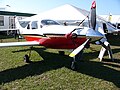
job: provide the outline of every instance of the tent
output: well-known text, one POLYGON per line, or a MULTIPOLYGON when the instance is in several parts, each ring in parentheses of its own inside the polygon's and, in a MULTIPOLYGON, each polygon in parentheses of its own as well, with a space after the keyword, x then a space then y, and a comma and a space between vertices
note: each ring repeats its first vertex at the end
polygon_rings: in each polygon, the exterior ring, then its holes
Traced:
MULTIPOLYGON (((88 11, 86 14, 86 11, 82 9, 76 7, 68 4, 61 6, 50 10, 42 13, 36 14, 38 15, 32 16, 32 18, 31 19, 34 20, 32 19, 37 20, 46 19, 61 20, 81 20, 85 19, 88 14, 88 11)), ((27 19, 29 20, 30 18, 27 19)))

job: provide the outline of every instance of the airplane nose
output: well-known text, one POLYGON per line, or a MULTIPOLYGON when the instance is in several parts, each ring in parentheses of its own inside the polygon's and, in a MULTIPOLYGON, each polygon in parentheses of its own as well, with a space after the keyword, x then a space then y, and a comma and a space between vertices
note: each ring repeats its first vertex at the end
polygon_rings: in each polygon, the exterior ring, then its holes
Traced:
POLYGON ((86 34, 87 39, 88 38, 91 38, 91 41, 94 41, 99 40, 105 36, 99 32, 99 31, 91 29, 89 29, 86 34))

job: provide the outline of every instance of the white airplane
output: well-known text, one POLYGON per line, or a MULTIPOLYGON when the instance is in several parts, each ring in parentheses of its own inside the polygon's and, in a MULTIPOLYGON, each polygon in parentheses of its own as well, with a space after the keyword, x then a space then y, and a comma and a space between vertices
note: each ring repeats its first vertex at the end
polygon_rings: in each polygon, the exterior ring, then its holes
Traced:
MULTIPOLYGON (((43 46, 47 48, 60 49, 74 49, 74 51, 68 56, 73 57, 74 57, 73 62, 72 60, 71 68, 74 69, 76 68, 75 64, 79 54, 86 46, 87 45, 89 45, 90 40, 99 40, 104 39, 104 41, 99 41, 102 46, 110 52, 111 59, 112 57, 112 53, 109 51, 111 50, 109 44, 106 39, 105 40, 105 35, 101 34, 98 30, 99 29, 96 24, 96 3, 97 2, 93 1, 91 8, 89 24, 90 27, 83 27, 85 28, 78 26, 65 26, 61 25, 57 22, 53 20, 48 19, 38 20, 34 20, 30 19, 30 21, 24 21, 26 20, 18 21, 20 23, 17 23, 17 28, 19 29, 20 33, 26 40, 26 42, 20 42, 4 43, 0 43, 0 47, 20 46, 43 46), (105 42, 107 42, 108 43, 106 46, 105 42)), ((30 62, 29 58, 31 57, 29 55, 25 55, 24 58, 26 62, 30 62)))

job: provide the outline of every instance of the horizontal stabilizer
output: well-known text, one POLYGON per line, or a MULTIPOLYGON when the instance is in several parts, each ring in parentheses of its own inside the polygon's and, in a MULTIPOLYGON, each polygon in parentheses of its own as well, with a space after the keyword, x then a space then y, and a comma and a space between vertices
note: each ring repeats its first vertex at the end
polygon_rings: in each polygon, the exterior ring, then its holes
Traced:
POLYGON ((28 41, 26 42, 16 42, 4 43, 0 43, 0 47, 9 47, 22 46, 35 46, 39 45, 39 42, 35 41, 28 41))

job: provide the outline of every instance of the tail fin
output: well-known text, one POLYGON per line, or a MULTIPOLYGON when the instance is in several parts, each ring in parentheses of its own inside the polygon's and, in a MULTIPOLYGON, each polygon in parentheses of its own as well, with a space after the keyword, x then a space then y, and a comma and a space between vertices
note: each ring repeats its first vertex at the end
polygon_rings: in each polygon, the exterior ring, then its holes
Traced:
POLYGON ((112 20, 112 14, 110 12, 108 20, 110 23, 112 20))

